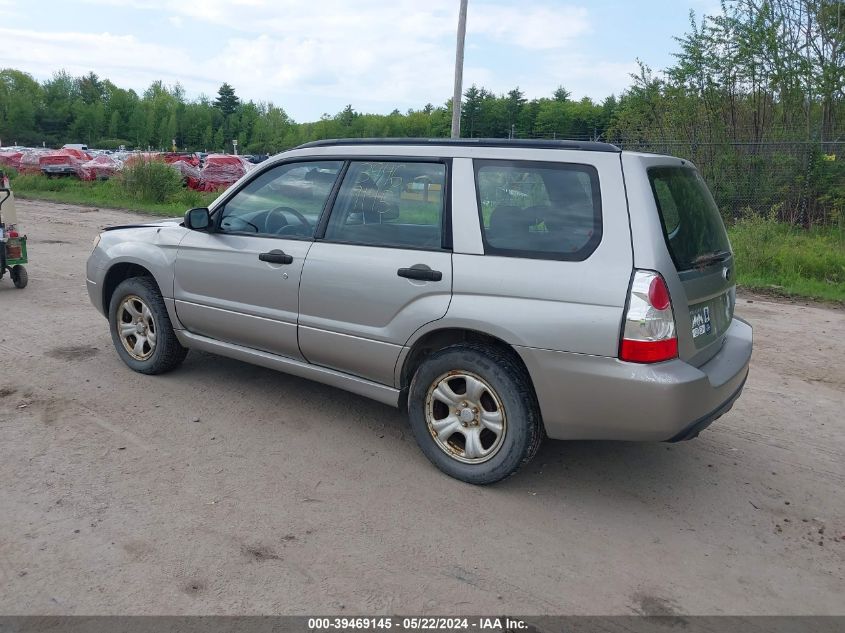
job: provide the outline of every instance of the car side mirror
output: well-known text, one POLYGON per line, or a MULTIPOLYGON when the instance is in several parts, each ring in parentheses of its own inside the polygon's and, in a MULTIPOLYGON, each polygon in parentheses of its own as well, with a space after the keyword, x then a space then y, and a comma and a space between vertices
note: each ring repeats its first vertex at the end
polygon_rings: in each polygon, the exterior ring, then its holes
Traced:
POLYGON ((196 230, 207 230, 211 225, 210 213, 208 208, 194 208, 186 211, 184 218, 184 226, 189 229, 196 230))

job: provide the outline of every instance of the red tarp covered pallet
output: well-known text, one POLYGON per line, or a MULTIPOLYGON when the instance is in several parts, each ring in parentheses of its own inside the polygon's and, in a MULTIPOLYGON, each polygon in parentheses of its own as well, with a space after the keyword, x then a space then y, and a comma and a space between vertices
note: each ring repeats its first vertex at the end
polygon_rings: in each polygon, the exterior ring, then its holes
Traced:
POLYGON ((40 158, 51 150, 30 149, 32 150, 24 150, 20 159, 18 171, 22 174, 41 174, 40 158))
POLYGON ((201 180, 199 188, 203 191, 216 191, 229 187, 255 166, 238 155, 211 154, 206 157, 204 166, 201 171, 201 180))
POLYGON ((83 164, 91 160, 91 156, 82 150, 71 148, 50 151, 40 156, 39 160, 39 164, 41 171, 48 175, 75 175, 81 178, 81 168, 83 164))
POLYGON ((84 180, 108 179, 123 169, 123 161, 108 154, 101 154, 84 163, 80 166, 80 177, 84 180))
POLYGON ((13 151, 0 151, 0 167, 15 169, 16 171, 20 169, 20 161, 23 153, 14 149, 13 151))

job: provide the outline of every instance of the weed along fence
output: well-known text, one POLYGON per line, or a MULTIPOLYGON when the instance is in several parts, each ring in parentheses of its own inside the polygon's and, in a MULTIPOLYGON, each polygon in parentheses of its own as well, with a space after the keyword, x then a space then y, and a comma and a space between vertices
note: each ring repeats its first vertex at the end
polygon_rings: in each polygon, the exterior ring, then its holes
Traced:
POLYGON ((41 149, 0 151, 0 167, 10 168, 22 174, 35 174, 47 177, 70 177, 88 181, 109 179, 119 175, 128 167, 141 163, 158 162, 168 165, 181 176, 184 185, 198 191, 219 191, 228 187, 255 166, 240 156, 223 154, 209 154, 202 162, 198 154, 142 152, 106 154, 102 153, 94 155, 79 149, 45 150, 41 149))

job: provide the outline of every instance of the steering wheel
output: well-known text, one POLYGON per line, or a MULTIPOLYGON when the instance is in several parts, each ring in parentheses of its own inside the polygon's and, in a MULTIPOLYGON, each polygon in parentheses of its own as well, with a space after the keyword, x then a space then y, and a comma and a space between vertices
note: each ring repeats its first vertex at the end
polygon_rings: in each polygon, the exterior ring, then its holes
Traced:
POLYGON ((293 232, 296 234, 296 228, 288 224, 285 214, 289 214, 293 215, 307 232, 313 231, 313 226, 305 216, 295 209, 285 206, 279 206, 268 211, 265 221, 265 225, 267 233, 286 234, 293 232))

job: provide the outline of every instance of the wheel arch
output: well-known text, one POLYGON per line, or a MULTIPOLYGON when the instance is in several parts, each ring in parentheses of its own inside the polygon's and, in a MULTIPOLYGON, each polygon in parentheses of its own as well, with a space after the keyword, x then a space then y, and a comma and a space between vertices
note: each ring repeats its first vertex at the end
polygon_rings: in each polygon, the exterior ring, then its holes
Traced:
POLYGON ((398 365, 397 381, 400 389, 400 407, 404 409, 407 405, 408 389, 415 372, 427 356, 444 348, 461 343, 488 346, 508 355, 524 372, 532 392, 536 394, 530 373, 525 363, 513 346, 497 336, 467 327, 444 327, 426 332, 415 339, 398 365))
POLYGON ((161 286, 153 273, 145 266, 133 261, 120 261, 112 264, 108 269, 104 276, 102 286, 102 296, 104 312, 108 315, 109 308, 113 294, 119 284, 128 279, 134 277, 150 277, 155 282, 161 294, 161 286))

